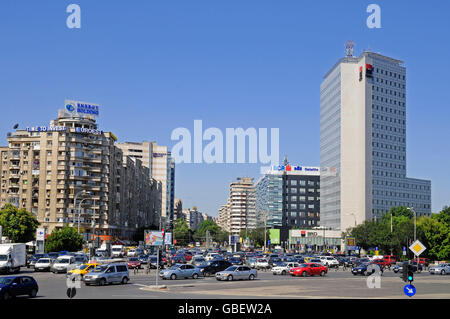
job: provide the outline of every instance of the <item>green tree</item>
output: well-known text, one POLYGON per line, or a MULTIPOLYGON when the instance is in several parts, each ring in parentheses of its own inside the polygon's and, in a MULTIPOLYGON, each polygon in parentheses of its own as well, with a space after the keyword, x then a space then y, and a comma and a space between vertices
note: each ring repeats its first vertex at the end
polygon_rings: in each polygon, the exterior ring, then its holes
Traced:
POLYGON ((82 248, 83 240, 82 235, 78 234, 77 229, 73 227, 66 226, 60 229, 54 229, 51 234, 47 237, 46 242, 46 252, 59 251, 67 250, 68 251, 77 251, 82 248))
POLYGON ((15 206, 11 204, 6 204, 0 212, 0 224, 3 228, 3 235, 8 237, 12 242, 18 242, 25 243, 31 241, 35 239, 36 230, 39 225, 39 223, 34 215, 28 212, 24 209, 19 209, 15 206))
POLYGON ((422 255, 435 260, 450 260, 450 211, 449 207, 445 207, 439 214, 434 214, 430 217, 424 216, 417 220, 417 237, 427 248, 422 255))
POLYGON ((175 244, 179 245, 184 246, 190 243, 191 239, 191 232, 188 226, 186 221, 183 219, 177 219, 174 223, 174 233, 173 238, 178 242, 175 244))
MULTIPOLYGON (((265 246, 264 245, 264 238, 265 240, 264 232, 265 228, 264 227, 260 227, 260 228, 253 229, 251 230, 247 230, 247 236, 254 246, 259 247, 265 246)), ((242 237, 245 241, 246 237, 246 231, 244 228, 240 233, 240 237, 242 237)), ((267 229, 266 235, 266 239, 269 239, 269 232, 267 229)))
POLYGON ((221 229, 214 221, 210 220, 203 220, 199 225, 197 229, 194 234, 194 239, 197 241, 205 241, 206 237, 206 232, 209 231, 209 233, 213 241, 217 241, 219 235, 221 231, 221 229))

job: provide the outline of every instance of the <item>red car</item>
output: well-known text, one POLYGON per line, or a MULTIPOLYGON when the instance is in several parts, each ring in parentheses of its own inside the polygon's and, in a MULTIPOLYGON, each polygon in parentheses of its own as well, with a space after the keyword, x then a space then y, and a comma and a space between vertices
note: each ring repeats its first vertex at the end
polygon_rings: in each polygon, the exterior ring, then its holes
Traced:
POLYGON ((391 255, 384 255, 383 258, 385 261, 391 265, 395 265, 397 261, 397 258, 395 256, 391 255))
POLYGON ((379 265, 382 269, 383 269, 390 266, 390 263, 388 262, 384 259, 376 259, 371 263, 379 265))
POLYGON ((141 261, 139 261, 139 259, 135 257, 131 257, 133 258, 130 258, 127 264, 128 269, 141 268, 141 261))
POLYGON ((291 268, 289 272, 291 276, 304 276, 302 277, 318 275, 323 276, 328 272, 327 267, 321 264, 317 263, 305 263, 298 266, 300 267, 291 268))

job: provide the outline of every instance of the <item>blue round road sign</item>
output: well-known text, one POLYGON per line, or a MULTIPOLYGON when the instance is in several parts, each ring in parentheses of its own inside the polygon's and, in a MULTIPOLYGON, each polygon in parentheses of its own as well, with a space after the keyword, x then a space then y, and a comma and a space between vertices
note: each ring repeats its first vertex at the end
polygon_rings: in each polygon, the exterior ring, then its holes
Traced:
POLYGON ((409 284, 404 286, 404 292, 407 296, 411 297, 415 295, 416 291, 416 288, 412 285, 409 284))

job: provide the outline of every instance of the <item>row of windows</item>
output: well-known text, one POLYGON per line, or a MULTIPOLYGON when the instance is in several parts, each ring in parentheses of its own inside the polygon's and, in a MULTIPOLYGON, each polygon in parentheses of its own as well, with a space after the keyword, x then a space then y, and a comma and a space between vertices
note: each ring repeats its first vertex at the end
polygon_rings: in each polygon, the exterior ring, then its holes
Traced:
POLYGON ((287 207, 294 210, 301 209, 303 210, 307 208, 306 207, 309 209, 314 209, 315 207, 315 205, 313 204, 307 204, 309 205, 303 204, 298 204, 292 203, 287 207))
POLYGON ((382 134, 376 133, 372 133, 372 137, 377 138, 389 140, 394 141, 401 142, 405 143, 406 142, 405 138, 403 138, 391 135, 382 134))
POLYGON ((399 110, 382 106, 372 104, 372 109, 375 110, 380 110, 384 112, 396 114, 403 115, 403 116, 407 114, 405 113, 407 112, 399 110))
POLYGON ((388 75, 392 77, 405 80, 405 75, 403 75, 390 71, 389 72, 385 70, 377 68, 375 70, 376 73, 379 73, 387 76, 388 75))
POLYGON ((426 200, 430 200, 431 196, 427 195, 414 194, 406 193, 399 193, 390 191, 380 191, 376 190, 372 192, 374 194, 372 195, 391 196, 389 197, 404 198, 419 199, 426 200))
POLYGON ((388 94, 395 96, 398 94, 399 97, 401 97, 405 98, 405 93, 398 92, 394 90, 390 90, 378 87, 379 86, 372 86, 372 90, 383 93, 388 94))
POLYGON ((379 152, 373 151, 372 154, 375 157, 384 158, 388 158, 398 160, 402 160, 402 161, 406 160, 406 158, 405 156, 388 153, 379 152))
POLYGON ((403 183, 393 182, 389 182, 382 180, 378 180, 374 179, 373 182, 374 185, 381 185, 386 186, 399 187, 408 189, 427 190, 429 191, 431 186, 413 184, 403 183))
POLYGON ((406 149, 407 148, 394 145, 381 143, 376 142, 372 142, 372 146, 375 147, 383 148, 398 151, 406 151, 406 149))
POLYGON ((394 81, 390 81, 380 78, 376 77, 376 82, 387 84, 392 86, 405 89, 405 84, 399 83, 394 81))
POLYGON ((307 196, 291 196, 289 197, 290 201, 294 202, 301 201, 306 201, 306 197, 307 198, 309 202, 310 201, 320 200, 320 199, 318 196, 317 199, 313 196, 305 197, 307 196))
POLYGON ((379 129, 388 131, 395 132, 403 134, 406 134, 406 130, 395 127, 383 125, 376 123, 372 123, 372 128, 375 129, 379 129))
MULTIPOLYGON (((316 191, 315 189, 310 189, 306 190, 305 188, 298 188, 300 189, 294 188, 289 188, 289 193, 293 194, 297 193, 304 194, 307 193, 305 192, 312 193, 316 191)), ((320 192, 320 190, 317 190, 317 192, 320 192)))
POLYGON ((406 167, 405 165, 401 165, 393 164, 389 162, 383 162, 373 161, 373 166, 383 167, 387 167, 395 169, 406 169, 406 167))
POLYGON ((289 184, 292 186, 298 186, 296 185, 304 186, 308 185, 309 186, 315 186, 315 185, 319 186, 320 184, 320 182, 308 181, 307 182, 304 180, 295 180, 293 179, 292 181, 291 179, 289 184))
POLYGON ((373 119, 377 119, 388 122, 401 124, 406 125, 405 120, 395 119, 397 118, 387 117, 385 116, 372 113, 372 117, 373 119))
POLYGON ((398 101, 394 99, 389 99, 382 97, 372 95, 372 100, 375 101, 380 101, 382 102, 405 107, 406 105, 406 103, 404 102, 398 101))

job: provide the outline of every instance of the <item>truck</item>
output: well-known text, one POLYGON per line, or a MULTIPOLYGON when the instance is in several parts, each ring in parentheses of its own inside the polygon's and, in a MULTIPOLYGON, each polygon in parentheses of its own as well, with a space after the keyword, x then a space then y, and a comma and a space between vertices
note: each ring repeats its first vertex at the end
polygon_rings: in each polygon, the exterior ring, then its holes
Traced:
POLYGON ((14 272, 18 273, 20 271, 20 267, 26 266, 26 243, 12 243, 10 244, 0 244, 0 273, 4 273, 8 274, 14 272))
POLYGON ((112 245, 111 248, 111 257, 114 258, 120 258, 124 256, 124 246, 122 245, 112 245))

